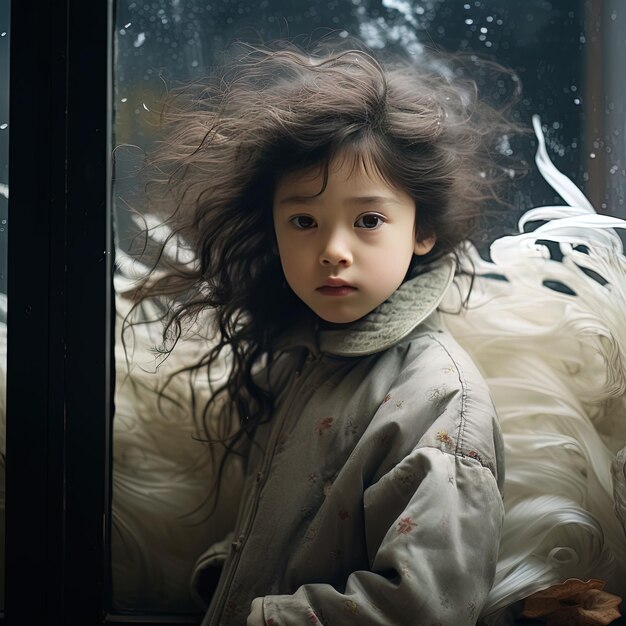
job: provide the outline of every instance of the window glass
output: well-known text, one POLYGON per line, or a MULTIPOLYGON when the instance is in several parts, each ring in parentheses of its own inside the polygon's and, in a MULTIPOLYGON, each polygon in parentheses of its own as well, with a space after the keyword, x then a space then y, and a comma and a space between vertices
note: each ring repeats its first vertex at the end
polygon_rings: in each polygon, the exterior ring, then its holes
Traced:
MULTIPOLYGON (((507 99, 520 80, 524 90, 515 108, 515 117, 527 126, 533 113, 541 116, 549 150, 559 169, 585 189, 598 210, 624 216, 624 83, 621 63, 602 63, 602 58, 623 59, 626 12, 618 1, 573 3, 569 0, 407 0, 331 0, 319 3, 284 0, 216 0, 205 2, 186 0, 117 0, 115 33, 116 59, 114 82, 116 159, 114 201, 116 222, 118 319, 129 311, 133 272, 143 270, 127 259, 146 243, 137 233, 150 221, 142 197, 145 181, 139 175, 158 136, 159 105, 168 90, 206 76, 222 50, 237 38, 250 41, 303 37, 320 38, 332 31, 361 38, 373 49, 402 49, 419 58, 424 48, 438 48, 488 57, 512 69, 516 78, 489 84, 486 73, 477 64, 474 77, 492 100, 507 99)), ((195 558, 226 530, 219 515, 207 520, 206 486, 211 474, 208 449, 194 440, 194 417, 184 384, 171 388, 172 395, 159 408, 154 390, 155 379, 162 379, 168 362, 154 375, 158 361, 149 349, 151 339, 147 332, 128 341, 126 353, 119 341, 116 350, 118 372, 116 396, 112 549, 113 605, 117 610, 193 611, 198 609, 189 592, 189 577, 195 558), (127 377, 127 356, 133 375, 127 377)), ((531 166, 527 177, 511 185, 510 198, 514 208, 498 229, 511 228, 517 215, 532 206, 562 202, 531 166)), ((531 164, 536 144, 531 134, 516 143, 503 138, 502 152, 516 151, 531 164)), ((227 501, 223 507, 232 513, 234 503, 227 501)), ((160 342, 153 328, 152 346, 160 342)))

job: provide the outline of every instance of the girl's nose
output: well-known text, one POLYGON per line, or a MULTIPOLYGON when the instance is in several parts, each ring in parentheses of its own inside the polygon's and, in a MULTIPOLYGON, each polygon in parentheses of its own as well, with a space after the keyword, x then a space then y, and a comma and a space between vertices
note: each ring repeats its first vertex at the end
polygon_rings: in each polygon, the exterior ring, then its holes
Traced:
POLYGON ((351 251, 347 241, 337 233, 333 233, 329 237, 326 242, 320 255, 319 260, 321 264, 326 266, 331 265, 337 265, 350 266, 353 260, 351 251))

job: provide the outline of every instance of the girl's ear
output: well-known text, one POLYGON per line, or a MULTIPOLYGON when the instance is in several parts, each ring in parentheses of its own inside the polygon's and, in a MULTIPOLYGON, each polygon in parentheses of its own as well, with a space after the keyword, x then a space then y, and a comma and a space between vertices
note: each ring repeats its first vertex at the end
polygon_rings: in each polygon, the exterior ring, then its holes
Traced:
POLYGON ((429 253, 433 248, 436 242, 436 237, 437 236, 433 235, 414 242, 414 253, 417 255, 425 255, 429 253))

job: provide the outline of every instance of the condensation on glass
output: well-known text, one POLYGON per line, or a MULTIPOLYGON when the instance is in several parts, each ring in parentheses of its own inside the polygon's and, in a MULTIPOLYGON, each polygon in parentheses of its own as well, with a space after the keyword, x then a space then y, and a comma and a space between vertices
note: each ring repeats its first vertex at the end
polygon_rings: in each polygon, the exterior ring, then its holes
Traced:
MULTIPOLYGON (((574 3, 568 0, 513 2, 506 0, 331 0, 322 3, 281 0, 118 0, 115 28, 114 110, 115 154, 114 202, 118 272, 116 279, 118 320, 116 412, 114 424, 114 475, 112 544, 113 608, 120 610, 183 612, 199 610, 189 592, 189 577, 195 558, 225 531, 218 516, 207 520, 205 502, 211 471, 207 448, 192 439, 195 427, 191 409, 185 406, 185 385, 172 390, 177 399, 158 408, 155 391, 156 364, 148 333, 123 349, 119 341, 120 320, 129 309, 133 271, 142 271, 127 259, 146 243, 138 234, 150 221, 142 199, 144 181, 138 174, 159 135, 158 120, 160 104, 171 88, 202 79, 231 41, 302 37, 316 39, 328 34, 358 36, 373 49, 402 49, 419 59, 428 47, 466 53, 470 64, 477 53, 513 69, 513 75, 491 84, 477 64, 475 78, 494 101, 507 99, 521 81, 523 92, 515 110, 515 118, 529 126, 531 114, 540 114, 548 146, 560 170, 585 189, 600 212, 626 216, 623 193, 625 179, 624 84, 620 62, 602 64, 602 59, 624 59, 626 12, 620 1, 574 3), (162 446, 164 432, 174 445, 162 446), (127 378, 127 355, 133 374, 127 378)), ((513 227, 516 215, 534 206, 562 202, 531 167, 528 175, 511 186, 512 218, 497 225, 501 230, 513 227)), ((531 164, 536 146, 531 134, 516 143, 503 136, 502 151, 516 151, 531 164)), ((159 335, 152 330, 152 346, 159 343, 159 335)), ((158 240, 163 231, 155 230, 152 235, 158 240)))

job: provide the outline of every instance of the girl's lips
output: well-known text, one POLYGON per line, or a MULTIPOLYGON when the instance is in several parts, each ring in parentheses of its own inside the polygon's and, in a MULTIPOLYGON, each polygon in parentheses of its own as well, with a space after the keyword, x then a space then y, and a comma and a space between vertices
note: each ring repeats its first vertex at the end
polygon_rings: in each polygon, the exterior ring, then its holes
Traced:
POLYGON ((356 288, 348 285, 334 286, 325 285, 316 289, 317 291, 324 295, 335 296, 343 296, 348 295, 356 291, 356 288))

